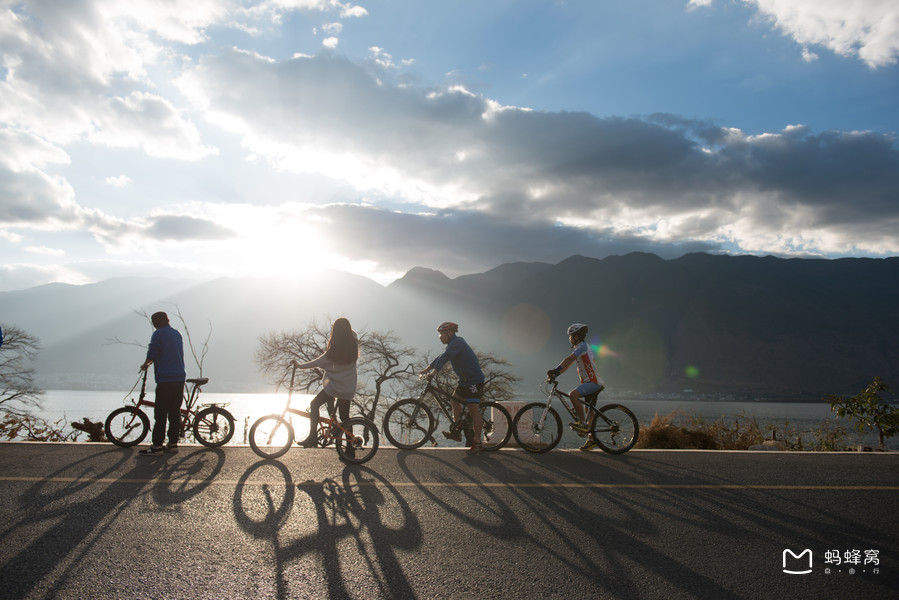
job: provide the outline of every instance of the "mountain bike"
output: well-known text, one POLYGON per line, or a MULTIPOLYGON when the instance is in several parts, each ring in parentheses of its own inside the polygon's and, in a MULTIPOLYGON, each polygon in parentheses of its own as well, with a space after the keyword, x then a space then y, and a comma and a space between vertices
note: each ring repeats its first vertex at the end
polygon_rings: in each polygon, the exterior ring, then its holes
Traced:
MULTIPOLYGON (((554 398, 558 399, 574 421, 578 421, 576 412, 568 394, 558 390, 558 382, 551 375, 543 382, 543 390, 547 397, 546 401, 530 403, 523 406, 515 415, 512 425, 513 434, 518 444, 526 450, 537 453, 545 453, 556 447, 562 436, 562 422, 558 412, 551 405, 554 398)), ((621 454, 631 449, 637 441, 639 433, 639 425, 636 417, 629 409, 620 404, 609 404, 597 409, 595 405, 601 389, 584 397, 583 405, 588 412, 587 421, 590 435, 603 451, 614 454, 621 454)))
MULTIPOLYGON (((451 400, 455 397, 432 384, 429 380, 418 398, 409 398, 400 400, 387 409, 383 422, 384 433, 390 443, 400 449, 414 449, 420 447, 433 438, 438 422, 425 400, 430 393, 434 403, 449 421, 451 433, 464 432, 469 440, 474 435, 469 410, 464 410, 458 422, 453 420, 451 400)), ((482 435, 483 451, 497 450, 505 445, 511 436, 511 418, 506 408, 494 401, 480 401, 478 405, 483 421, 482 435)))
MULTIPOLYGON (((186 379, 184 391, 184 401, 180 409, 181 419, 181 435, 183 439, 188 431, 192 431, 195 440, 206 447, 219 447, 231 440, 235 430, 234 418, 231 413, 224 408, 228 403, 209 403, 196 406, 202 386, 209 382, 208 378, 186 379)), ((141 407, 155 407, 155 402, 146 399, 146 388, 147 370, 144 369, 138 381, 141 385, 138 401, 130 400, 134 405, 121 407, 111 412, 107 418, 104 426, 106 437, 118 446, 129 447, 139 444, 146 436, 150 428, 150 420, 141 407)))
MULTIPOLYGON (((334 443, 339 456, 348 463, 361 464, 371 459, 377 451, 379 444, 379 434, 377 428, 369 419, 362 417, 353 417, 344 423, 336 419, 329 405, 329 417, 320 417, 316 437, 323 447, 334 443)), ((249 443, 254 452, 261 457, 271 459, 284 455, 295 441, 294 417, 311 420, 311 412, 290 408, 295 377, 296 367, 292 371, 286 406, 281 414, 273 414, 261 417, 254 422, 249 431, 249 443)), ((299 444, 302 440, 296 440, 299 444)))

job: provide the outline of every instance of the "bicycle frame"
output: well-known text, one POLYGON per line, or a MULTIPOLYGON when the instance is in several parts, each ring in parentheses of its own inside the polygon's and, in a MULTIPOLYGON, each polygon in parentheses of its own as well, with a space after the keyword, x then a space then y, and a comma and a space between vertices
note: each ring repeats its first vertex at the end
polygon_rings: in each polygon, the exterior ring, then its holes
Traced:
POLYGON ((452 413, 452 400, 462 403, 466 407, 466 403, 452 394, 448 393, 434 385, 432 381, 427 380, 427 385, 422 391, 419 397, 419 403, 424 404, 426 395, 430 392, 435 401, 435 404, 439 407, 441 411, 451 424, 455 424, 452 413))
MULTIPOLYGON (((197 413, 193 410, 201 391, 201 386, 208 382, 208 378, 200 378, 198 379, 186 379, 185 384, 191 383, 190 392, 186 384, 183 394, 184 405, 179 408, 181 419, 181 427, 182 431, 188 431, 192 425, 192 419, 197 413)), ((138 400, 134 405, 138 409, 143 406, 150 407, 155 407, 155 402, 151 400, 146 400, 146 388, 147 370, 144 370, 141 381, 141 388, 138 400)), ((201 406, 223 406, 223 403, 209 403, 201 406)))
MULTIPOLYGON (((338 439, 339 435, 334 433, 334 428, 339 429, 344 435, 353 436, 353 432, 347 429, 336 419, 332 415, 329 408, 329 417, 320 417, 318 432, 322 434, 324 440, 331 441, 338 439)), ((286 419, 287 414, 291 414, 311 420, 312 414, 308 411, 304 411, 290 407, 294 383, 295 379, 296 367, 292 369, 290 385, 288 391, 288 398, 284 409, 281 414, 281 417, 286 419)), ((274 435, 274 430, 271 435, 274 435)))
MULTIPOLYGON (((577 414, 569 394, 559 390, 558 389, 559 382, 553 378, 545 380, 545 385, 552 387, 548 391, 544 386, 544 391, 547 395, 546 406, 550 406, 553 398, 558 398, 560 402, 565 408, 573 420, 578 421, 577 414)), ((604 388, 601 387, 599 391, 584 397, 582 404, 587 411, 587 423, 592 424, 592 420, 598 416, 608 425, 613 424, 595 407, 598 395, 604 388), (592 401, 587 400, 592 397, 592 401)))

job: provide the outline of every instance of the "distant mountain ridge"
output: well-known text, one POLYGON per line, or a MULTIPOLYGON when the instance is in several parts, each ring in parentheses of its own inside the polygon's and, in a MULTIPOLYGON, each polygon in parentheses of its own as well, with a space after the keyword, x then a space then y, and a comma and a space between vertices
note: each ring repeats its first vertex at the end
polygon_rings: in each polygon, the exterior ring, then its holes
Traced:
POLYGON ((575 255, 559 263, 508 263, 482 273, 450 278, 440 272, 418 266, 386 287, 360 276, 332 273, 285 281, 257 279, 222 279, 198 284, 161 280, 123 279, 82 286, 53 285, 0 294, 0 322, 20 326, 43 339, 44 348, 37 365, 43 386, 116 389, 131 382, 150 334, 149 324, 133 312, 182 309, 196 343, 213 327, 203 375, 211 376, 209 391, 271 391, 255 370, 254 355, 258 337, 270 332, 300 328, 313 319, 323 321, 346 315, 357 329, 394 331, 404 343, 432 356, 443 350, 433 330, 444 319, 460 322, 460 332, 475 348, 507 359, 523 379, 522 390, 531 391, 547 368, 556 365, 569 349, 563 331, 573 321, 590 325, 590 341, 598 348, 600 369, 610 391, 733 392, 768 398, 815 398, 827 393, 856 393, 876 375, 899 387, 899 258, 830 260, 691 254, 669 261, 650 254, 636 253, 597 259, 575 255), (134 341, 134 345, 110 344, 112 338, 134 341))

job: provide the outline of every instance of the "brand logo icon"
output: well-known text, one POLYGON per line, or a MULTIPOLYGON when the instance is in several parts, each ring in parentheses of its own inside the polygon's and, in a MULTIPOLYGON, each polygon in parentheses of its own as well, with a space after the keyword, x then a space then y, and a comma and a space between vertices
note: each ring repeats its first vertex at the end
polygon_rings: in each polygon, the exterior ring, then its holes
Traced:
POLYGON ((791 549, 784 549, 782 556, 783 573, 797 575, 808 574, 812 572, 812 553, 811 549, 805 549, 797 555, 791 549), (798 564, 792 565, 788 569, 788 554, 791 559, 798 564), (807 554, 807 561, 802 560, 807 554))

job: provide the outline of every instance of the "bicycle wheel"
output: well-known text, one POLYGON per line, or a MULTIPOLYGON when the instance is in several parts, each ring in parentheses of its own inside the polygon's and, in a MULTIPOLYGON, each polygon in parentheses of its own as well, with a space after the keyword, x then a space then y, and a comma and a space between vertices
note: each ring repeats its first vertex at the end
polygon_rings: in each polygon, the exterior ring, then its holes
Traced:
POLYGON ((508 441, 512 434, 511 418, 506 408, 496 402, 490 401, 483 401, 479 403, 479 408, 482 418, 482 441, 484 451, 492 451, 497 450, 504 446, 508 441))
POLYGON ((383 427, 386 438, 395 447, 408 450, 420 447, 430 438, 433 431, 436 427, 436 422, 429 408, 417 399, 409 398, 397 402, 386 411, 383 422, 383 427))
POLYGON ((135 407, 125 406, 112 411, 105 421, 104 429, 106 437, 115 444, 122 447, 129 447, 139 444, 146 436, 150 427, 149 420, 144 412, 135 407))
POLYGON ((348 463, 357 464, 363 464, 374 456, 379 446, 379 436, 376 426, 369 420, 363 417, 354 417, 344 424, 345 428, 351 431, 351 436, 344 433, 334 425, 332 431, 337 434, 335 445, 338 455, 348 463))
POLYGON ((193 427, 193 433, 196 440, 206 447, 219 447, 227 443, 232 438, 235 428, 234 419, 230 412, 218 406, 213 406, 202 410, 196 415, 193 427))
POLYGON ((525 405, 519 409, 513 420, 512 429, 516 442, 525 450, 536 453, 545 453, 557 446, 562 436, 562 421, 557 411, 545 402, 536 402, 525 405))
POLYGON ((277 414, 260 417, 252 425, 249 432, 249 443, 254 452, 261 457, 273 459, 284 455, 290 448, 294 440, 294 429, 288 420, 277 414))
POLYGON ((594 414, 593 419, 592 436, 603 451, 614 454, 621 454, 631 449, 636 443, 639 433, 639 424, 634 414, 625 406, 618 404, 609 404, 599 409, 597 414, 594 414))

